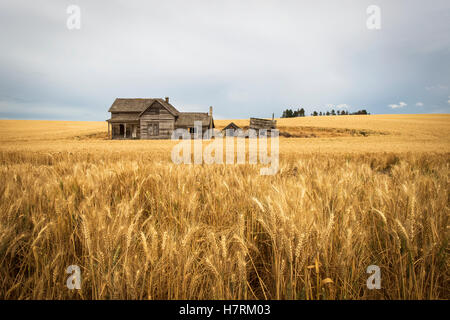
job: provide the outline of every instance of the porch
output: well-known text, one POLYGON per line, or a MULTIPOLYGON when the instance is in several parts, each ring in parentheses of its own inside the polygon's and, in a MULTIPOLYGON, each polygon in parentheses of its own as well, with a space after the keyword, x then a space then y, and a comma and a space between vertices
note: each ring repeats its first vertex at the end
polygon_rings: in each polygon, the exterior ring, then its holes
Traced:
POLYGON ((140 126, 138 121, 130 121, 116 120, 110 119, 112 120, 107 120, 108 124, 108 136, 112 139, 140 139, 140 126))

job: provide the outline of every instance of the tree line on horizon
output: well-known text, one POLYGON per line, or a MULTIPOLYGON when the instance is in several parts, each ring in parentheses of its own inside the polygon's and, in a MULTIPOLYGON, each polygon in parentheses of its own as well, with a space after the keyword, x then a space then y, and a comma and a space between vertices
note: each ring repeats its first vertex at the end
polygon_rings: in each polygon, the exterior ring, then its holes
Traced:
MULTIPOLYGON (((349 113, 349 111, 347 110, 339 110, 335 111, 333 108, 331 111, 321 112, 314 111, 309 115, 314 116, 328 116, 333 115, 331 116, 338 115, 368 115, 371 113, 368 113, 366 109, 359 110, 355 112, 349 113)), ((304 108, 298 108, 297 110, 287 109, 283 111, 281 118, 306 117, 304 116, 306 116, 304 108)))

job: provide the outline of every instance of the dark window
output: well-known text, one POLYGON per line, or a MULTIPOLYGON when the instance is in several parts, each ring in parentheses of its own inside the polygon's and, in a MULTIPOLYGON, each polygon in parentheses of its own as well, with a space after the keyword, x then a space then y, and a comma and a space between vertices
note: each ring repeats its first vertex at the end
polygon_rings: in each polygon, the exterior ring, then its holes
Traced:
POLYGON ((125 131, 124 130, 124 126, 125 125, 121 124, 119 126, 119 135, 123 136, 125 131))
POLYGON ((148 123, 147 131, 149 136, 155 136, 159 135, 159 123, 148 123))

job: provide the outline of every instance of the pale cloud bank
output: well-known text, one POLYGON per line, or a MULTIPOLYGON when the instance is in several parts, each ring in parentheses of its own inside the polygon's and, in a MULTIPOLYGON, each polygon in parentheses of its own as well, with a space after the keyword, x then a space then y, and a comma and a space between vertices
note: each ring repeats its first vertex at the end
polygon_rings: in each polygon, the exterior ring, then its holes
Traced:
POLYGON ((393 109, 403 108, 407 106, 408 105, 404 102, 400 102, 397 104, 389 104, 389 107, 393 109))

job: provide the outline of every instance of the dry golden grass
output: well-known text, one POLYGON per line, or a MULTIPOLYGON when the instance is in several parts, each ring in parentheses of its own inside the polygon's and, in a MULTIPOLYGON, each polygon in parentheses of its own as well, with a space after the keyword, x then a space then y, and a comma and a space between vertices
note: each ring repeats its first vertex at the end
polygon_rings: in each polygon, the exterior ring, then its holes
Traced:
MULTIPOLYGON (((426 137, 445 138, 450 143, 450 114, 411 114, 403 115, 368 115, 328 116, 285 118, 277 119, 277 126, 287 128, 310 127, 334 128, 343 129, 368 130, 422 138, 426 137)), ((249 126, 249 120, 215 120, 215 123, 218 128, 222 128, 232 121, 240 126, 249 126)))
POLYGON ((260 165, 175 165, 170 160, 171 141, 111 141, 100 138, 106 129, 105 123, 71 123, 73 130, 60 122, 37 123, 29 122, 14 135, 4 136, 6 130, 24 122, 0 122, 1 143, 0 150, 0 299, 118 299, 446 299, 450 298, 448 264, 449 166, 448 114, 439 117, 421 116, 393 116, 362 126, 340 123, 345 117, 329 124, 318 118, 292 119, 306 126, 381 131, 389 134, 352 137, 280 139, 280 170, 275 176, 259 176, 260 165), (82 290, 67 290, 65 268, 74 264, 82 268, 82 290), (366 268, 373 263, 381 268, 381 290, 368 290, 366 268))
MULTIPOLYGON (((280 152, 284 154, 293 153, 314 153, 318 152, 337 153, 396 152, 450 152, 450 114, 429 115, 389 115, 306 117, 302 118, 278 119, 278 124, 281 130, 289 133, 310 136, 314 134, 316 138, 280 138, 280 152), (361 135, 362 130, 367 135, 361 135)), ((148 140, 144 141, 117 141, 105 140, 107 135, 107 122, 44 121, 18 120, 0 120, 0 150, 21 150, 45 152, 107 151, 111 150, 135 152, 163 152, 170 160, 170 151, 176 143, 171 141, 148 140)), ((232 121, 242 127, 248 125, 248 120, 215 120, 216 126, 219 130, 232 121)))
POLYGON ((84 135, 94 134, 107 131, 107 127, 106 122, 87 122, 75 121, 25 120, 0 120, 0 141, 4 143, 10 142, 14 143, 21 142, 42 141, 59 139, 73 138, 77 136, 84 135))

